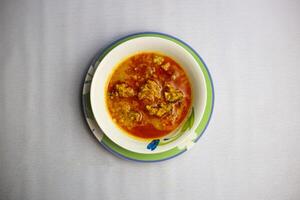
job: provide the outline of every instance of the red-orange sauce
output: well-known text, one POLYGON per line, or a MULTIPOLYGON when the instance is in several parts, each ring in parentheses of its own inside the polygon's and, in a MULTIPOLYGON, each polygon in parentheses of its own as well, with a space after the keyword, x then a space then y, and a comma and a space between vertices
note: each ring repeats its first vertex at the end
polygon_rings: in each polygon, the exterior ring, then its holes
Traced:
POLYGON ((112 118, 115 123, 129 134, 143 139, 159 138, 166 135, 178 127, 185 118, 190 109, 192 98, 190 83, 186 74, 179 64, 169 57, 164 55, 152 52, 145 52, 136 54, 126 59, 117 66, 108 83, 106 99, 107 107, 112 118))

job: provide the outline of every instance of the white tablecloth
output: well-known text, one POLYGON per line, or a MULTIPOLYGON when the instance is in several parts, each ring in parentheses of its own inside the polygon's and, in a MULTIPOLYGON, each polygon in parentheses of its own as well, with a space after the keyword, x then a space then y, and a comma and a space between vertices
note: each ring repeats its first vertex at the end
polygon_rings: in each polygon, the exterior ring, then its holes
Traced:
POLYGON ((279 0, 225 1, 220 0, 194 1, 171 0, 157 1, 113 1, 109 0, 65 1, 57 0, 45 1, 29 0, 25 1, 1 0, 0 5, 0 185, 0 200, 64 200, 68 199, 103 200, 161 199, 166 200, 182 199, 197 200, 201 199, 218 200, 296 200, 300 199, 300 25, 300 2, 296 0, 279 0), (209 126, 204 135, 190 151, 172 160, 156 163, 140 163, 119 159, 102 148, 91 134, 84 120, 81 108, 80 97, 84 75, 91 60, 98 51, 119 37, 139 31, 158 31, 174 35, 185 41, 198 51, 207 64, 213 78, 216 96, 214 113, 209 126))

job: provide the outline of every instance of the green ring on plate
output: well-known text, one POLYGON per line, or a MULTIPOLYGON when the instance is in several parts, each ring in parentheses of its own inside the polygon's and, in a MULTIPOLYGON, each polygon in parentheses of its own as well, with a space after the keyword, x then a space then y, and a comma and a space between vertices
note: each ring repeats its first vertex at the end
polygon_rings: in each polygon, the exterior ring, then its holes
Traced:
POLYGON ((151 162, 160 161, 172 158, 186 151, 187 150, 187 146, 182 149, 176 147, 167 151, 159 153, 153 154, 144 154, 133 152, 123 148, 116 144, 108 138, 104 133, 102 137, 100 137, 94 133, 95 130, 91 127, 91 119, 96 124, 97 124, 91 111, 90 101, 89 94, 89 88, 92 78, 93 74, 90 73, 90 71, 94 72, 103 58, 114 48, 119 45, 127 41, 135 38, 144 37, 157 37, 169 40, 174 42, 182 47, 191 54, 198 64, 202 71, 204 75, 206 84, 207 92, 207 96, 205 109, 202 118, 195 131, 197 136, 197 138, 189 142, 195 143, 201 136, 205 130, 210 120, 213 111, 214 97, 214 92, 212 80, 209 72, 204 62, 195 50, 194 50, 187 44, 179 39, 169 35, 161 33, 153 32, 144 32, 142 33, 138 33, 126 36, 116 41, 110 45, 95 58, 90 67, 89 71, 86 76, 83 90, 86 87, 88 87, 88 92, 83 91, 82 101, 83 105, 83 109, 85 117, 93 133, 102 145, 109 151, 118 156, 122 158, 138 161, 147 162, 151 162), (85 84, 89 84, 88 86, 85 84))

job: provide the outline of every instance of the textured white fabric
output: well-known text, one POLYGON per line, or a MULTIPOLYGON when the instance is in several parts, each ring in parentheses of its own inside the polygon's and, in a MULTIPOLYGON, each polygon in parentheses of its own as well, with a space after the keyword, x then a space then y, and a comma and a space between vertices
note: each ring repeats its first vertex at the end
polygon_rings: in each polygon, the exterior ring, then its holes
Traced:
POLYGON ((172 0, 150 1, 72 0, 28 1, 0 0, 0 200, 64 200, 68 199, 103 200, 161 199, 166 200, 182 199, 197 200, 201 199, 220 200, 259 200, 263 199, 282 200, 295 200, 300 199, 300 63, 300 2, 296 0, 276 0, 228 1, 218 0, 194 1, 172 0), (158 31, 174 35, 189 43, 203 58, 208 66, 213 78, 216 95, 214 113, 210 124, 204 135, 190 151, 174 159, 158 163, 138 163, 119 159, 102 148, 90 133, 82 115, 80 97, 84 75, 93 56, 102 48, 119 37, 139 31, 158 31))

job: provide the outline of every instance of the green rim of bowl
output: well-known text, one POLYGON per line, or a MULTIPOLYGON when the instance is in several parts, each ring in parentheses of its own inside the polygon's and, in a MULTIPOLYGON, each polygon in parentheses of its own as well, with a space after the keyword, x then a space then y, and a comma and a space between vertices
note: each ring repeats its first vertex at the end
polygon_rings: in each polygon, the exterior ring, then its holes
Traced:
POLYGON ((191 147, 191 143, 194 144, 201 136, 205 130, 208 124, 212 114, 213 109, 214 97, 214 92, 213 85, 210 74, 204 62, 198 54, 187 44, 179 39, 167 34, 152 32, 147 32, 143 33, 138 33, 126 36, 116 41, 109 46, 97 56, 92 63, 88 72, 84 83, 84 90, 82 96, 83 109, 85 117, 93 133, 102 145, 108 150, 114 154, 120 157, 132 160, 139 161, 149 162, 160 161, 172 158, 184 152, 191 147), (95 134, 96 129, 91 126, 91 120, 94 125, 97 124, 91 110, 90 99, 90 86, 93 75, 93 73, 96 69, 103 58, 113 49, 117 46, 129 40, 134 39, 140 37, 157 37, 169 40, 179 45, 192 55, 195 60, 200 68, 204 76, 206 84, 207 94, 206 104, 205 108, 204 113, 200 122, 195 130, 197 137, 186 143, 190 143, 182 148, 176 147, 164 152, 151 154, 145 154, 133 152, 126 149, 116 144, 108 138, 105 134, 101 133, 95 134), (101 134, 101 137, 98 135, 101 134))

